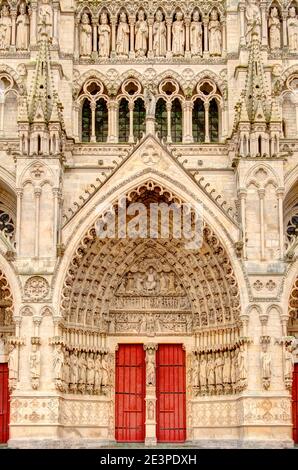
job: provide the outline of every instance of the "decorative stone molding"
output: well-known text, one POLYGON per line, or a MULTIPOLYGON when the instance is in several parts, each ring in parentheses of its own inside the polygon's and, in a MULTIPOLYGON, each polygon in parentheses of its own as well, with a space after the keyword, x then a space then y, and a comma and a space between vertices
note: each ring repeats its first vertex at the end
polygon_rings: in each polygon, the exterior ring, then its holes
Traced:
POLYGON ((29 299, 34 302, 40 301, 45 299, 49 294, 49 290, 50 290, 48 282, 46 279, 40 276, 32 276, 25 282, 24 289, 24 294, 27 299, 29 299))

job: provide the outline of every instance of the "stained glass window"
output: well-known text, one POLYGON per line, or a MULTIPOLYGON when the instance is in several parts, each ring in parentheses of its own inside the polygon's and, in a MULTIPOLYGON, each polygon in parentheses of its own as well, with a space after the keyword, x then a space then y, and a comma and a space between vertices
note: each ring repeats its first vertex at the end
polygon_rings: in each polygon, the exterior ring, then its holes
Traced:
POLYGON ((143 100, 139 98, 135 101, 133 118, 134 138, 140 140, 145 132, 146 128, 145 124, 146 116, 146 111, 145 106, 143 100))
POLYGON ((91 133, 92 117, 90 105, 90 102, 86 99, 84 100, 82 111, 82 142, 89 142, 90 140, 91 133))
POLYGON ((129 137, 130 115, 128 102, 126 99, 122 99, 120 103, 119 110, 119 142, 128 142, 129 138, 129 137))
POLYGON ((199 99, 197 99, 194 104, 193 112, 192 117, 193 132, 193 136, 194 142, 204 143, 205 139, 205 111, 203 101, 199 99))
POLYGON ((96 134, 96 141, 99 142, 106 142, 108 137, 108 112, 106 102, 104 99, 99 99, 96 104, 95 124, 96 134))
POLYGON ((210 103, 209 114, 210 138, 211 142, 218 142, 219 140, 219 118, 218 105, 215 99, 213 99, 210 103))
POLYGON ((172 141, 175 142, 182 142, 183 133, 182 118, 182 108, 180 100, 176 98, 173 102, 172 104, 171 117, 171 129, 172 141))
POLYGON ((167 136, 167 115, 166 104, 164 100, 163 99, 159 99, 156 106, 156 129, 159 133, 160 138, 166 140, 167 136))

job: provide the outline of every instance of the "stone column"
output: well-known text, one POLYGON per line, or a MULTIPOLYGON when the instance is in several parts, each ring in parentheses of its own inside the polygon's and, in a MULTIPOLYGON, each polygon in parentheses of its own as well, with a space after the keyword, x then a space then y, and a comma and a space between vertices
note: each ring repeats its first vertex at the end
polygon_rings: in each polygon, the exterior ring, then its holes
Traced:
POLYGON ((16 247, 17 253, 20 253, 21 230, 21 214, 22 206, 23 190, 22 188, 18 188, 16 191, 17 199, 17 212, 16 231, 16 247))
POLYGON ((37 2, 35 1, 33 2, 31 2, 30 11, 29 9, 30 15, 30 44, 31 46, 35 46, 36 45, 37 35, 37 2))
POLYGON ((59 32, 58 27, 59 21, 59 1, 55 2, 53 2, 53 41, 54 45, 58 45, 59 37, 59 32))
POLYGON ((171 129, 171 116, 172 104, 171 102, 167 102, 166 104, 167 114, 167 142, 170 143, 172 142, 171 129))
POLYGON ((209 57, 209 32, 208 28, 209 22, 209 17, 207 16, 203 18, 204 37, 204 47, 203 56, 205 56, 209 57))
POLYGON ((156 351, 158 348, 158 344, 148 343, 143 345, 146 352, 146 396, 145 400, 146 404, 146 430, 145 445, 156 445, 157 441, 156 434, 156 351))
POLYGON ((193 102, 191 101, 185 101, 183 104, 183 142, 188 143, 192 143, 193 141, 192 128, 192 118, 193 102))
POLYGON ((245 260, 246 258, 246 204, 247 190, 245 189, 240 189, 238 193, 238 197, 240 198, 241 218, 242 226, 242 232, 243 250, 243 256, 245 260))
POLYGON ((135 102, 129 102, 129 143, 134 143, 134 134, 133 121, 134 103, 135 102))
POLYGON ((260 5, 261 11, 262 29, 262 45, 267 46, 268 44, 268 32, 267 23, 266 4, 268 2, 264 1, 261 1, 260 5))
POLYGON ((15 9, 11 9, 10 15, 11 15, 12 22, 11 39, 11 46, 14 51, 16 44, 16 24, 17 10, 15 9))
POLYGON ((108 130, 108 142, 110 143, 114 143, 118 141, 117 124, 117 116, 118 106, 119 106, 118 102, 114 100, 110 100, 108 103, 108 117, 109 121, 108 130))
POLYGON ((288 45, 288 39, 287 28, 288 10, 286 9, 282 11, 282 21, 283 39, 283 45, 284 47, 288 45))
POLYGON ((209 120, 209 113, 210 103, 208 102, 204 102, 205 114, 205 143, 210 143, 210 137, 209 120))
POLYGON ((278 207, 279 237, 280 255, 280 259, 282 260, 284 256, 284 227, 283 220, 284 222, 283 211, 283 210, 284 188, 278 188, 276 192, 277 197, 278 201, 278 207))
POLYGON ((225 56, 227 52, 227 43, 226 26, 226 18, 224 18, 221 20, 222 36, 222 55, 225 56))
POLYGON ((114 58, 116 55, 116 29, 117 17, 113 16, 114 17, 111 17, 111 54, 111 58, 114 58))
POLYGON ((130 34, 130 49, 129 56, 130 58, 134 58, 135 56, 135 23, 136 21, 135 16, 129 16, 130 34))
POLYGON ((260 251, 261 257, 261 261, 265 260, 265 247, 264 220, 264 203, 265 193, 265 189, 260 189, 258 190, 260 205, 260 222, 259 220, 260 225, 261 241, 260 239, 261 245, 261 253, 260 251))
POLYGON ((73 134, 76 142, 78 142, 80 140, 79 133, 79 114, 80 106, 78 103, 74 103, 73 106, 73 134))
POLYGON ((41 192, 41 188, 35 188, 34 192, 35 198, 35 257, 38 258, 39 256, 39 236, 40 216, 40 202, 41 192))
POLYGON ((52 191, 54 202, 54 211, 53 230, 53 256, 55 256, 56 255, 57 239, 58 226, 59 212, 59 206, 60 192, 59 188, 53 188, 52 191))
POLYGON ((98 41, 98 22, 97 18, 92 18, 93 36, 93 51, 92 55, 95 59, 97 57, 98 41))
POLYGON ((167 58, 171 58, 172 56, 172 19, 173 18, 170 17, 166 18, 167 34, 167 58))
POLYGON ((80 51, 80 43, 79 30, 80 20, 80 16, 76 16, 75 19, 75 26, 74 49, 74 56, 75 60, 77 60, 79 59, 80 51))
POLYGON ((91 135, 90 142, 96 142, 96 128, 95 123, 96 115, 95 117, 96 109, 96 104, 95 102, 91 102, 90 105, 92 114, 92 118, 91 135))
POLYGON ((186 32, 185 43, 185 57, 187 58, 191 58, 190 47, 190 29, 191 19, 192 18, 189 17, 185 18, 185 28, 186 32))
POLYGON ((246 45, 245 28, 245 2, 241 1, 240 5, 239 3, 240 21, 240 46, 244 46, 246 45))
POLYGON ((148 49, 148 58, 151 59, 154 57, 153 48, 153 28, 154 18, 152 17, 148 17, 149 34, 148 49))

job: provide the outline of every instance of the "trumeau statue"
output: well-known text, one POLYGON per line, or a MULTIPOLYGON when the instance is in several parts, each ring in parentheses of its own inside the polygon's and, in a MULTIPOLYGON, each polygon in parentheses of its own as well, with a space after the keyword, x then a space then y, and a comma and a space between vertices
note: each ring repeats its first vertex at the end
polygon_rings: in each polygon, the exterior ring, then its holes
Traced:
POLYGON ((176 12, 176 19, 173 23, 172 30, 173 35, 172 48, 173 56, 182 56, 184 55, 185 43, 185 27, 183 19, 183 15, 181 11, 176 12))
POLYGON ((87 13, 83 13, 81 20, 80 29, 80 55, 83 57, 90 57, 92 50, 92 26, 90 25, 90 21, 89 17, 87 13))
POLYGON ((29 17, 27 13, 26 4, 21 2, 19 10, 19 15, 17 16, 16 23, 16 49, 19 50, 27 50, 29 45, 29 17))
POLYGON ((100 23, 98 27, 98 35, 99 49, 98 54, 99 52, 99 57, 105 58, 109 57, 110 53, 111 41, 111 29, 108 23, 108 17, 107 15, 104 11, 101 15, 100 19, 100 23))
POLYGON ((200 21, 200 15, 198 10, 196 10, 193 15, 193 20, 190 27, 190 39, 191 55, 194 57, 202 56, 202 24, 200 21))
POLYGON ((117 31, 116 50, 118 56, 123 57, 128 57, 129 51, 129 40, 130 30, 129 26, 127 22, 127 18, 126 14, 123 10, 120 15, 120 18, 117 31))
POLYGON ((279 50, 281 45, 281 25, 279 17, 278 10, 276 7, 273 7, 270 12, 269 23, 269 36, 270 46, 271 50, 279 50))
POLYGON ((261 32, 261 15, 259 5, 257 4, 257 0, 247 0, 246 13, 246 19, 247 23, 246 34, 247 44, 251 41, 252 32, 255 31, 258 35, 260 38, 261 32))
POLYGON ((10 12, 8 6, 4 4, 1 11, 0 24, 0 49, 5 50, 5 49, 9 49, 11 42, 11 37, 12 21, 10 16, 10 12))
POLYGON ((211 56, 220 56, 222 52, 222 37, 221 26, 220 22, 218 18, 218 12, 215 8, 211 12, 209 26, 209 51, 211 56))
POLYGON ((296 12, 296 10, 294 6, 293 6, 289 8, 289 16, 287 21, 288 35, 288 39, 289 51, 292 52, 297 52, 298 50, 298 18, 296 12))
POLYGON ((143 9, 138 12, 137 21, 135 27, 136 32, 135 43, 135 48, 136 56, 139 57, 143 57, 146 55, 148 48, 148 43, 149 29, 148 24, 145 18, 145 14, 143 9))
POLYGON ((146 384, 149 385, 155 386, 155 374, 156 376, 155 369, 155 351, 153 350, 148 350, 146 356, 146 384))
POLYGON ((164 57, 166 56, 167 48, 167 41, 166 36, 167 32, 165 22, 163 16, 162 10, 158 10, 155 16, 155 21, 153 27, 153 45, 154 55, 157 57, 164 57))

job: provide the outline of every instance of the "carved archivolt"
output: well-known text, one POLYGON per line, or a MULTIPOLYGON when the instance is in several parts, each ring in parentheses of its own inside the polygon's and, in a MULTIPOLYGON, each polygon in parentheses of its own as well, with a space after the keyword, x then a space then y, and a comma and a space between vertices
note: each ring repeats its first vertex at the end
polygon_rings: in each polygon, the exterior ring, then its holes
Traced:
MULTIPOLYGON (((172 323, 171 333, 185 333, 213 327, 232 327, 239 323, 240 307, 240 296, 236 278, 229 257, 214 232, 206 225, 203 230, 203 247, 196 251, 191 251, 186 248, 183 239, 98 239, 94 225, 86 233, 70 263, 62 291, 61 310, 66 324, 73 327, 78 326, 102 330, 111 334, 146 332, 150 334, 156 327, 156 320, 158 315, 161 332, 166 333, 167 324, 172 323), (125 332, 121 328, 120 323, 126 326, 125 332), (170 293, 170 285, 175 286, 170 293), (127 330, 127 323, 131 324, 127 330)), ((145 185, 143 197, 158 198, 161 190, 149 191, 145 185)))
POLYGON ((298 320, 298 277, 297 277, 291 292, 289 303, 289 312, 290 322, 294 322, 298 320))

